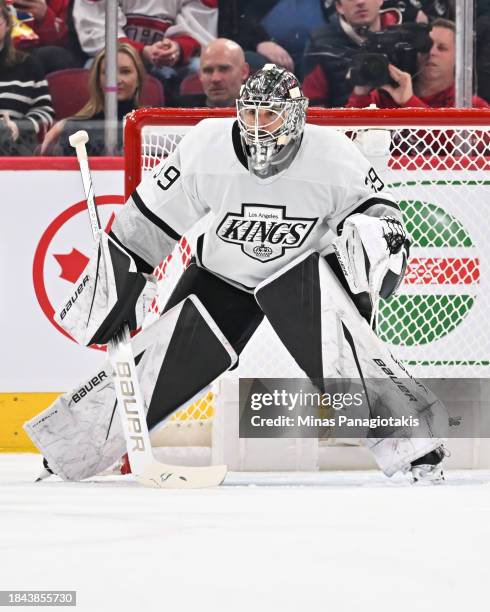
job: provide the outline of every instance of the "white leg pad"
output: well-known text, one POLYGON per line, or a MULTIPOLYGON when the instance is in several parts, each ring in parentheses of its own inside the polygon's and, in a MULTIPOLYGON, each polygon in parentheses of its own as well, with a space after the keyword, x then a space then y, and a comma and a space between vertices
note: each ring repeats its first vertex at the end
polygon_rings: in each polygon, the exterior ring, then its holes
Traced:
POLYGON ((388 347, 380 341, 367 322, 361 315, 327 263, 318 253, 310 252, 301 256, 257 287, 256 297, 276 332, 293 357, 311 378, 362 378, 369 389, 370 379, 383 380, 382 397, 375 393, 378 403, 372 401, 370 417, 391 415, 396 418, 413 416, 419 423, 418 428, 400 428, 384 440, 370 438, 365 442, 372 451, 381 469, 388 475, 407 468, 411 461, 440 446, 448 434, 448 416, 444 405, 423 385, 412 377, 407 370, 391 353, 388 347))
MULTIPOLYGON (((237 357, 233 349, 197 298, 190 296, 163 315, 159 320, 144 330, 132 340, 132 348, 137 364, 137 371, 149 424, 157 424, 181 407, 191 402, 194 395, 237 361, 237 357), (206 353, 198 351, 204 341, 206 353), (173 343, 179 344, 177 351, 173 343)), ((63 395, 50 407, 26 423, 24 429, 57 475, 66 480, 79 480, 93 476, 105 470, 122 456, 126 448, 117 407, 111 369, 108 363, 98 373, 73 391, 63 395)))

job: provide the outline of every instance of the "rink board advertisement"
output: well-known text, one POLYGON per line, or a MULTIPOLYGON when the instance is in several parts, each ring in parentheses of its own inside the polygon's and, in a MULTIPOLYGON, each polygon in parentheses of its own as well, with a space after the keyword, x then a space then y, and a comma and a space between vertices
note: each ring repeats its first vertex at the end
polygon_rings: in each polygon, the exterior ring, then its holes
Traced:
MULTIPOLYGON (((93 249, 93 240, 80 176, 75 159, 19 160, 0 160, 0 178, 2 187, 4 220, 2 224, 0 246, 2 300, 0 304, 3 325, 4 347, 9 347, 4 356, 0 378, 0 392, 7 393, 66 391, 90 374, 103 360, 105 355, 101 351, 79 346, 60 331, 52 319, 53 311, 70 291, 93 249)), ((117 159, 92 161, 92 172, 102 225, 106 228, 117 209, 123 204, 123 183, 122 160, 117 159)))
MULTIPOLYGON (((0 377, 0 392, 66 391, 90 374, 105 357, 100 351, 78 346, 55 325, 52 319, 53 309, 66 297, 92 252, 92 237, 76 160, 3 161, 0 167, 5 221, 2 225, 1 255, 2 317, 9 352, 0 377)), ((387 187, 401 203, 412 242, 409 268, 400 295, 382 306, 378 330, 381 338, 391 345, 396 356, 409 361, 481 363, 490 360, 490 335, 486 310, 490 300, 488 227, 490 216, 487 180, 475 180, 475 173, 463 171, 453 172, 427 171, 408 174, 411 180, 403 180, 398 172, 384 172, 387 187)), ((123 203, 123 181, 122 160, 100 160, 93 163, 93 176, 103 226, 108 227, 114 214, 123 203)))

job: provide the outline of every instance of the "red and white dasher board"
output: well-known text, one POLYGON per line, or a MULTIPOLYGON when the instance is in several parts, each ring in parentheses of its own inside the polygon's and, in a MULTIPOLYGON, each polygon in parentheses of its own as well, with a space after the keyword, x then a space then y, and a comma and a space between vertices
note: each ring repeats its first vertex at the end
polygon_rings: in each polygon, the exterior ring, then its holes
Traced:
MULTIPOLYGON (((69 293, 72 285, 82 270, 94 246, 76 159, 0 159, 1 210, 2 220, 0 227, 0 319, 2 323, 2 336, 0 392, 34 392, 63 391, 71 388, 90 374, 106 358, 102 351, 79 346, 58 330, 52 319, 53 311, 69 293)), ((104 227, 110 222, 111 217, 124 202, 122 159, 95 159, 92 164, 94 184, 99 206, 101 221, 104 227)))

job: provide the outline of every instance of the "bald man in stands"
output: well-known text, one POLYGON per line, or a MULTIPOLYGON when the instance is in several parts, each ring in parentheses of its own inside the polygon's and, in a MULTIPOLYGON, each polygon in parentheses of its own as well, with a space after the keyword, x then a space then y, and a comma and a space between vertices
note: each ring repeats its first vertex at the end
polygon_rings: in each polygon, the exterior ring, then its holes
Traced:
POLYGON ((210 107, 235 107, 235 100, 239 97, 241 85, 249 76, 249 67, 245 60, 244 53, 240 45, 228 39, 218 38, 205 47, 201 55, 199 74, 199 79, 204 93, 183 95, 179 98, 179 106, 189 107, 193 106, 210 107))

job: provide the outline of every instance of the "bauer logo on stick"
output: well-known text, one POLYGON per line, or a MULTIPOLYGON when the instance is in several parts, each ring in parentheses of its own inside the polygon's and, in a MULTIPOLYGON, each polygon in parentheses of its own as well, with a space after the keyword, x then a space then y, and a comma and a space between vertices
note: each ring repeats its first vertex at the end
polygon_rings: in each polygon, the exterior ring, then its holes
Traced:
POLYGON ((244 253, 250 257, 262 262, 272 261, 282 256, 287 248, 298 248, 303 244, 317 222, 319 218, 295 218, 286 216, 286 206, 273 206, 254 204, 242 204, 242 214, 231 213, 227 214, 217 229, 217 234, 223 241, 239 245, 244 253))
POLYGON ((128 429, 129 438, 134 444, 132 452, 145 452, 146 449, 144 435, 142 434, 143 428, 140 415, 136 406, 137 400, 136 392, 134 384, 135 374, 132 370, 129 362, 118 362, 116 364, 115 374, 118 374, 115 378, 115 384, 118 384, 123 400, 123 406, 126 417, 126 421, 128 429))

